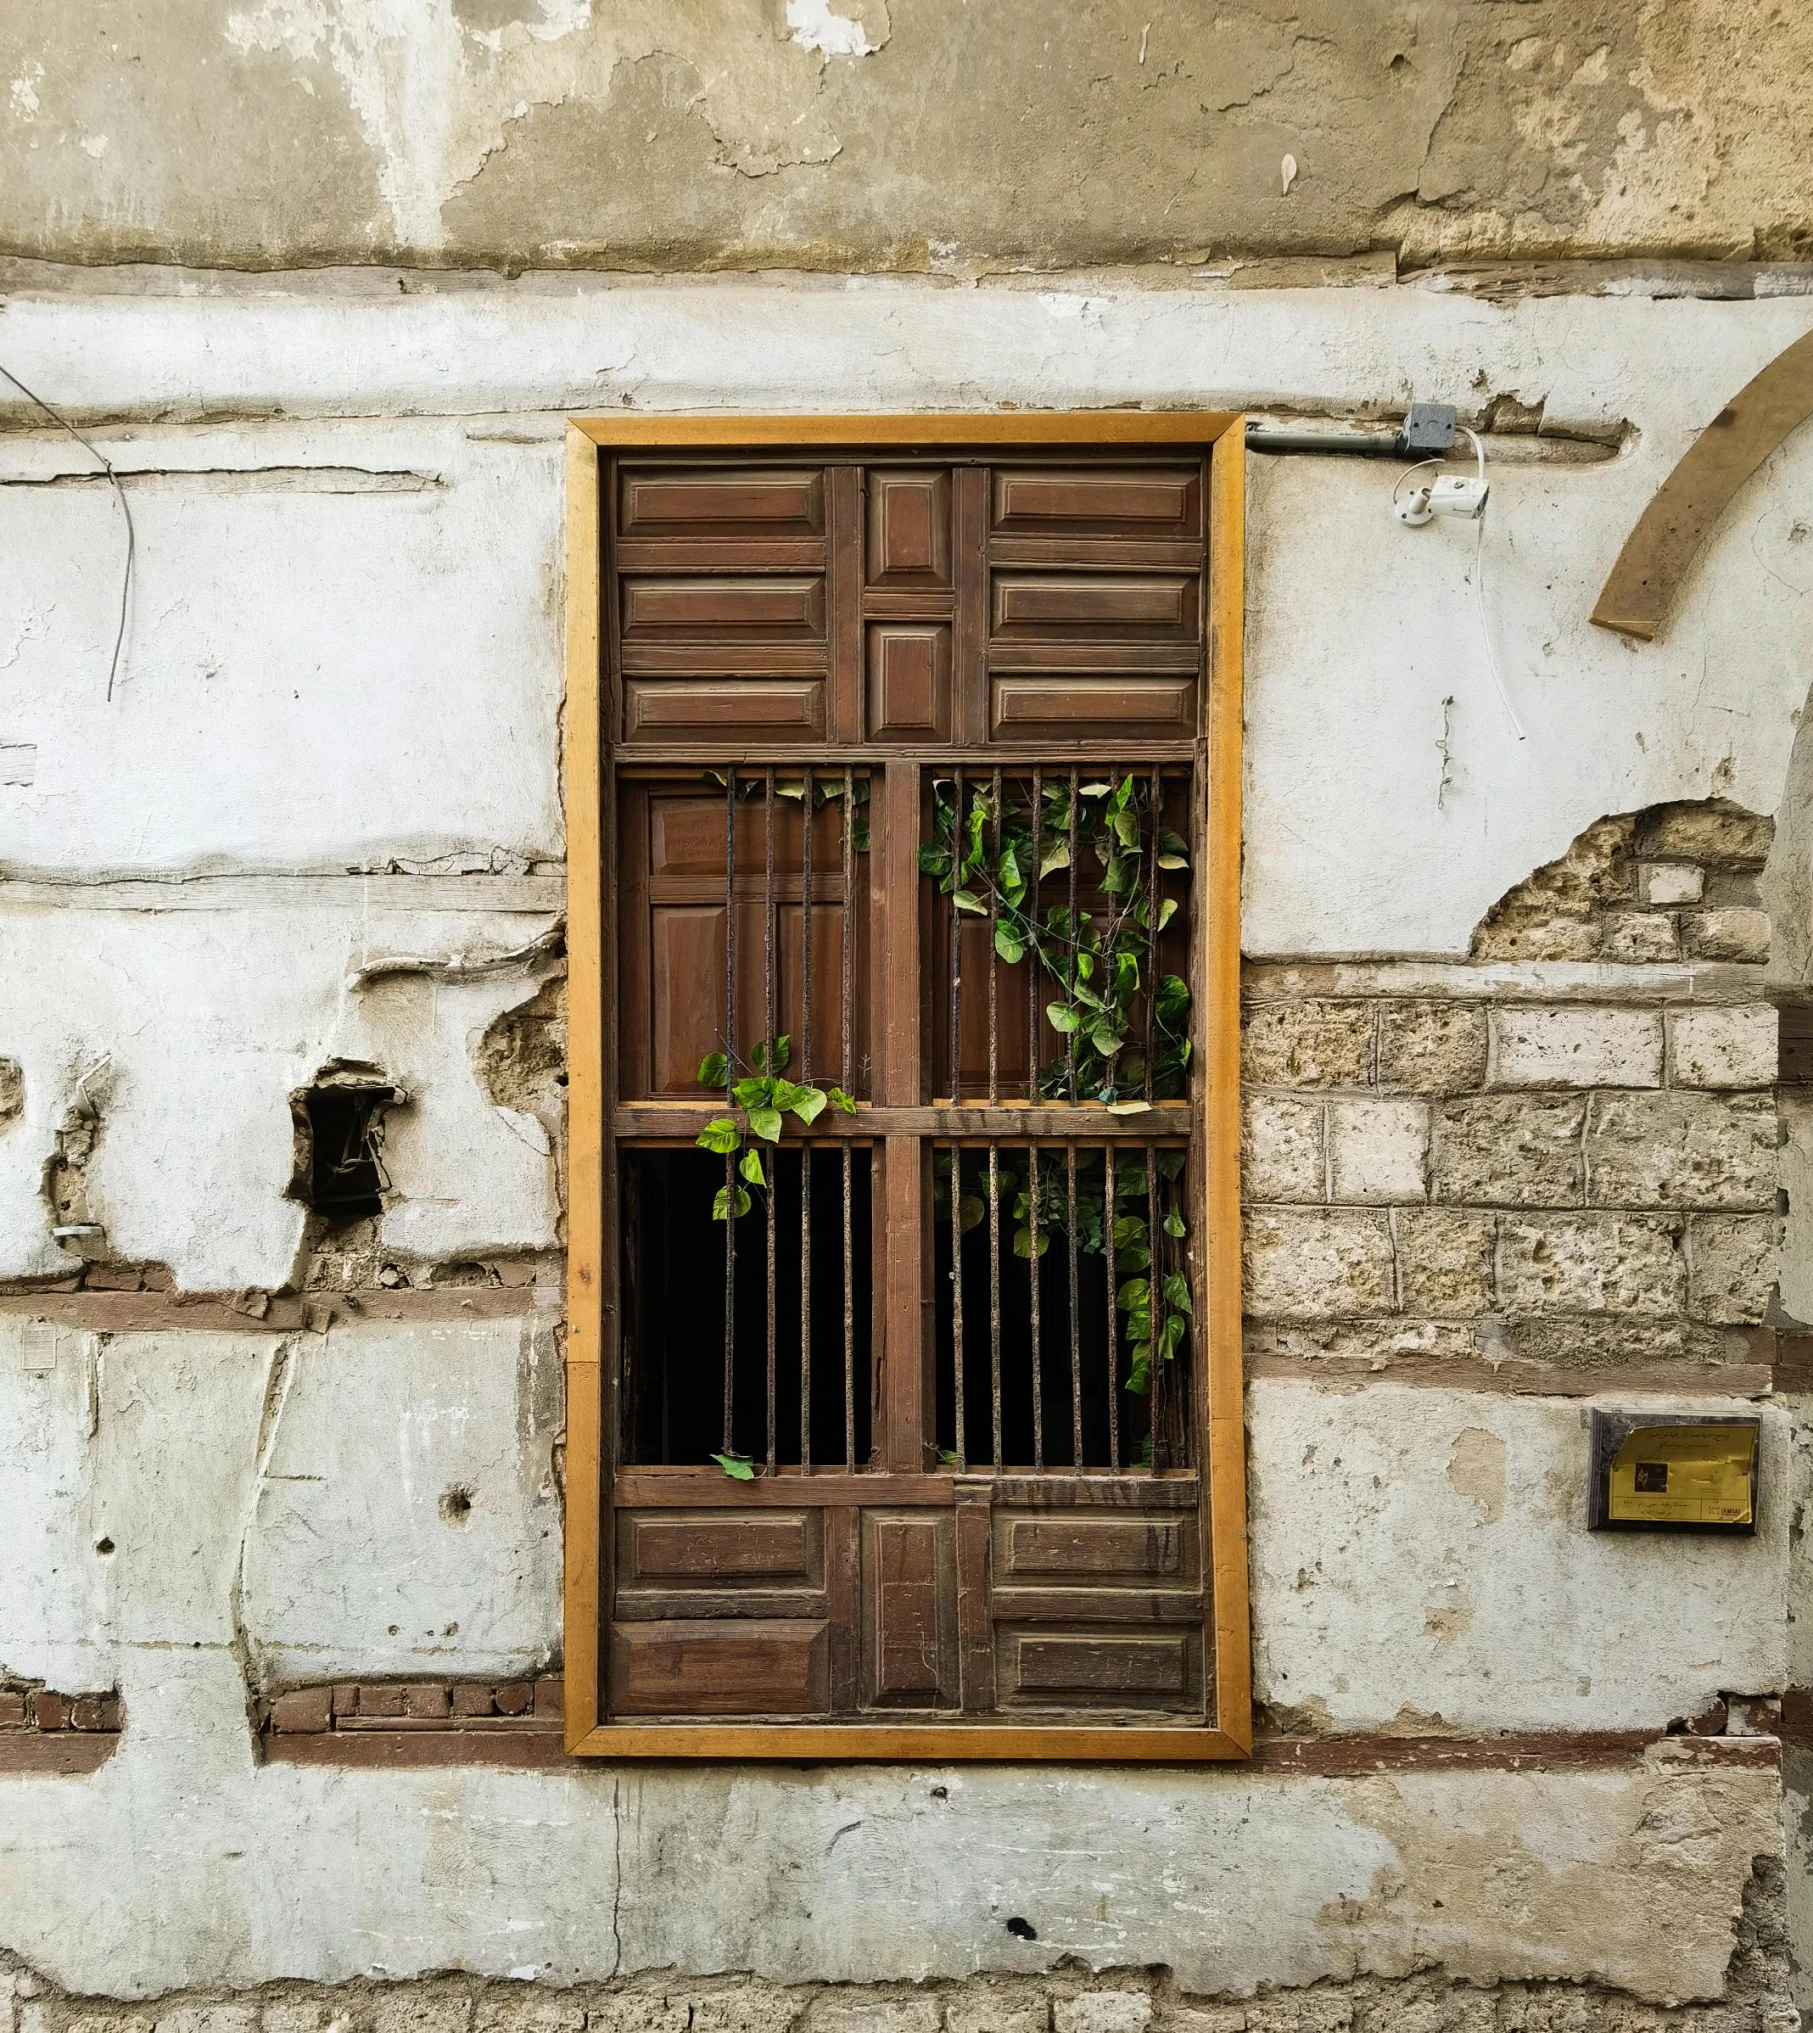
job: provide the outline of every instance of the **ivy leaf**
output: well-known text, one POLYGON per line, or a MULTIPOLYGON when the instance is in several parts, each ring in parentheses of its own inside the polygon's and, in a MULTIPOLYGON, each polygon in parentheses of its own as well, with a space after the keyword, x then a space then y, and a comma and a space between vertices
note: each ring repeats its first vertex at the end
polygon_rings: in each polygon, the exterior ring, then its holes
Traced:
POLYGON ((1081 1019, 1074 1011, 1063 1004, 1053 1002, 1046 1006, 1046 1016, 1053 1029, 1061 1035, 1069 1035, 1081 1030, 1081 1019))
POLYGON ((1048 842, 1042 849, 1039 870, 1041 878, 1070 865, 1069 847, 1067 838, 1060 836, 1057 840, 1048 842))
POLYGON ((1147 1236, 1147 1227, 1143 1218, 1135 1216, 1120 1216, 1114 1221, 1113 1240, 1117 1248, 1135 1241, 1144 1242, 1147 1236))
POLYGON ((867 814, 858 812, 851 827, 851 841, 853 852, 866 853, 870 851, 870 824, 867 814))
POLYGON ((752 1148, 745 1152, 739 1163, 738 1169, 742 1178, 750 1184, 763 1188, 767 1184, 759 1152, 752 1148))
MULTIPOLYGON (((1016 1233, 1014 1240, 1014 1253, 1017 1257, 1030 1260, 1033 1253, 1032 1246, 1032 1232, 1030 1227, 1022 1227, 1016 1233)), ((1038 1235, 1037 1254, 1042 1257, 1050 1249, 1050 1236, 1042 1232, 1038 1235)))
POLYGON ((1007 924, 997 924, 994 937, 994 947, 1000 958, 1012 966, 1024 959, 1026 947, 1007 924))
POLYGON ((1122 1284, 1116 1293, 1116 1303, 1120 1310, 1127 1311, 1138 1305, 1143 1305, 1149 1300, 1150 1284, 1146 1277, 1134 1277, 1122 1284))
POLYGON ((791 1089, 793 1098, 786 1104, 801 1122, 810 1126, 823 1111, 829 1099, 823 1090, 812 1086, 801 1086, 791 1089))
POLYGON ((950 856, 948 850, 929 844, 922 844, 917 851, 917 862, 921 873, 934 878, 942 878, 947 874, 950 866, 950 856))
POLYGON ((1159 837, 1160 850, 1156 858, 1157 867, 1170 871, 1189 867, 1187 845, 1179 835, 1169 829, 1161 829, 1159 837))
POLYGON ((752 1061, 761 1072, 777 1076, 783 1072, 790 1058, 790 1035, 783 1034, 772 1041, 771 1047, 767 1042, 757 1044, 752 1055, 752 1061))
MULTIPOLYGON (((714 1199, 712 1215, 713 1220, 726 1220, 727 1214, 728 1188, 720 1188, 714 1199)), ((740 1216, 749 1212, 752 1203, 749 1195, 740 1185, 735 1192, 734 1215, 740 1216)))
POLYGON ((1002 886, 1012 902, 1017 902, 1024 889, 1024 878, 1021 872, 1016 847, 1012 840, 1003 844, 999 865, 999 873, 1002 886))
POLYGON ((1081 785, 1080 795, 1087 797, 1103 796, 1108 794, 1113 790, 1113 785, 1107 781, 1081 785))
POLYGON ((728 1453, 714 1453, 711 1457, 722 1469, 727 1476, 738 1481, 752 1481, 755 1473, 751 1458, 740 1454, 728 1453))
POLYGON ((953 901, 957 910, 983 916, 987 915, 987 909, 972 892, 958 888, 953 894, 953 901))
POLYGON ((941 1466, 954 1468, 957 1464, 957 1454, 952 1450, 940 1447, 936 1451, 938 1461, 941 1466))
POLYGON ((771 1106, 754 1108, 749 1111, 749 1128, 753 1134, 771 1143, 779 1143, 782 1127, 782 1118, 779 1109, 771 1106))
POLYGON ((721 1087, 725 1084, 728 1068, 726 1055, 720 1051, 708 1055, 701 1060, 696 1077, 699 1083, 708 1087, 721 1087))
MULTIPOLYGON (((1108 1106, 1111 1113, 1122 1116, 1133 1115, 1150 1111, 1151 1104, 1142 1099, 1111 1102, 1108 1106)), ((1121 1069, 1121 1077, 1131 1080, 1139 1077, 1133 1070, 1134 1062, 1130 1062, 1121 1069)))
POLYGON ((734 1153, 741 1145, 741 1132, 736 1122, 728 1116, 714 1118, 696 1139, 696 1143, 704 1149, 723 1155, 734 1153))
POLYGON ((833 1086, 828 1092, 828 1098, 831 1104, 849 1115, 856 1115, 856 1101, 843 1089, 833 1086))
POLYGON ((1181 1273, 1173 1272, 1164 1277, 1161 1288, 1166 1302, 1179 1314, 1189 1314, 1192 1309, 1189 1288, 1186 1280, 1181 1273))
POLYGON ((775 1084, 773 1080, 763 1077, 750 1077, 737 1081, 732 1090, 732 1096, 737 1105, 747 1110, 770 1105, 775 1084))
POLYGON ((1139 843, 1139 821, 1136 813, 1123 809, 1112 814, 1110 823, 1115 836, 1122 847, 1137 850, 1139 843))
POLYGON ((1173 1209, 1165 1217, 1163 1224, 1165 1232, 1174 1238, 1183 1238, 1187 1232, 1184 1220, 1180 1213, 1173 1209))
POLYGON ((1111 1058, 1120 1052, 1123 1042, 1122 1038, 1106 1024, 1098 1023, 1092 1032, 1090 1040, 1097 1052, 1105 1058, 1111 1058))
POLYGON ((1164 1358, 1168 1360, 1174 1359, 1175 1353, 1183 1338, 1185 1330, 1185 1321, 1182 1313, 1175 1313, 1166 1320, 1160 1333, 1160 1344, 1164 1358))
POLYGON ((1176 913, 1179 906, 1177 899, 1166 897, 1160 904, 1158 920, 1158 928, 1161 932, 1176 913))
POLYGON ((978 1227, 986 1217, 986 1204, 979 1196, 965 1195, 960 1199, 959 1206, 960 1233, 966 1234, 978 1227))
POLYGON ((1142 1341, 1132 1346, 1130 1370, 1124 1389, 1128 1392, 1142 1397, 1148 1393, 1150 1386, 1151 1347, 1149 1341, 1142 1341))

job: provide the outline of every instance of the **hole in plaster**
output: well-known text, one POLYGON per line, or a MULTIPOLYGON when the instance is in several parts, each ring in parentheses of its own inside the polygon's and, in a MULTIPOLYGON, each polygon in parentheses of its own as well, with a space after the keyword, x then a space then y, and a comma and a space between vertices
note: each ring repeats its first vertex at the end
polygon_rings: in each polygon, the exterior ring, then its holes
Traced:
POLYGON ((362 1062, 334 1061, 325 1066, 309 1086, 291 1093, 290 1101, 296 1141, 290 1194, 336 1225, 378 1216, 391 1183, 382 1165, 383 1118, 388 1109, 405 1104, 410 1097, 377 1067, 362 1062))
POLYGON ((111 1555, 115 1550, 115 1542, 109 1537, 104 1536, 96 1542, 95 1551, 102 1556, 111 1555))
POLYGON ((1012 1916, 1005 1923, 1006 1931, 1020 1939, 1031 1941, 1038 1939, 1036 1930, 1029 1921, 1020 1916, 1012 1916))
POLYGON ((439 1511, 443 1521, 453 1526, 465 1526, 470 1520, 473 1504, 473 1493, 462 1485, 451 1485, 443 1492, 439 1500, 439 1511))
POLYGON ((948 1798, 948 1788, 943 1785, 934 1785, 930 1790, 930 1797, 935 1800, 944 1800, 948 1798))

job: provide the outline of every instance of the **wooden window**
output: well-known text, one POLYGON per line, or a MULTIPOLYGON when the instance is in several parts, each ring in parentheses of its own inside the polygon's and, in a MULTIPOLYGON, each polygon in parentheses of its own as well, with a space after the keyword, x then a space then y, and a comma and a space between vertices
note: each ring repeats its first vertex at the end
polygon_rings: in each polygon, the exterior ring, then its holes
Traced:
POLYGON ((566 1661, 568 1748, 597 1756, 1223 1759, 1250 1748, 1240 1357, 1237 1116, 1242 430, 1236 417, 1112 416, 586 420, 570 426, 566 756, 572 978, 566 1661))

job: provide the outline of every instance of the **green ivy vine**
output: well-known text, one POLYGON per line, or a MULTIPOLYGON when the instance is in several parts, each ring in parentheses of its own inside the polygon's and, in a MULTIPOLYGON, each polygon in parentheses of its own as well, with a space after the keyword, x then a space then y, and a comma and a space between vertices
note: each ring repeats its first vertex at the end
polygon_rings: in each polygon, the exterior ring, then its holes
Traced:
POLYGON ((786 1113, 809 1127, 829 1105, 854 1115, 857 1103, 842 1087, 792 1083, 783 1077, 791 1054, 791 1038, 786 1034, 754 1046, 748 1074, 731 1081, 732 1065, 724 1052, 710 1053, 701 1062, 696 1077, 703 1086, 728 1089, 741 1117, 726 1114, 712 1119, 695 1141, 700 1147, 722 1156, 740 1156, 734 1208, 729 1184, 719 1189, 713 1204, 713 1220, 737 1218, 751 1210, 750 1186, 766 1191, 769 1184, 758 1147, 744 1144, 747 1137, 778 1145, 786 1113))
POLYGON ((1159 872, 1188 868, 1187 843, 1160 824, 1154 853, 1150 781, 1131 775, 1079 785, 1074 826, 1079 858, 1085 850, 1095 859, 1107 908, 1100 914, 1057 904, 1038 914, 1038 882, 1071 866, 1071 793, 1068 781, 1045 782, 1037 818, 1037 880, 1033 879, 1034 815, 1030 786, 1022 801, 1005 788, 997 836, 992 793, 985 785, 966 785, 966 809, 959 814, 953 778, 935 782, 932 838, 918 850, 919 867, 960 912, 995 919, 994 952, 1010 967, 1029 960, 1063 992, 1044 1009, 1050 1026, 1066 1044, 1063 1053, 1033 1077, 1034 1096, 1127 1106, 1184 1095, 1190 1058, 1188 984, 1174 973, 1147 982, 1155 930, 1161 932, 1178 909, 1177 899, 1158 897, 1159 872), (1144 982, 1150 1001, 1153 1034, 1148 1098, 1146 1051, 1134 1038, 1134 1005, 1144 982))

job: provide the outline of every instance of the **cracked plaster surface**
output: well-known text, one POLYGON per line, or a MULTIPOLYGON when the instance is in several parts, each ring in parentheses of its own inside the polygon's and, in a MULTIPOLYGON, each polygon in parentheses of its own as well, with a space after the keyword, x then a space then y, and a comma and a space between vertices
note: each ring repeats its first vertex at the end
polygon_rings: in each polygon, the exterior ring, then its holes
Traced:
POLYGON ((1224 252, 1395 253, 1408 260, 1622 253, 1789 257, 1805 254, 1813 222, 1801 161, 1813 14, 1768 0, 1736 10, 1715 0, 1532 0, 1511 9, 1469 0, 1383 10, 1259 0, 1235 6, 1084 0, 1057 18, 1036 0, 936 1, 893 18, 881 0, 774 0, 757 10, 694 0, 178 0, 122 27, 94 0, 21 0, 0 26, 0 251, 81 260, 144 258, 258 266, 399 257, 442 265, 761 266, 870 270, 1199 258, 1224 252))

